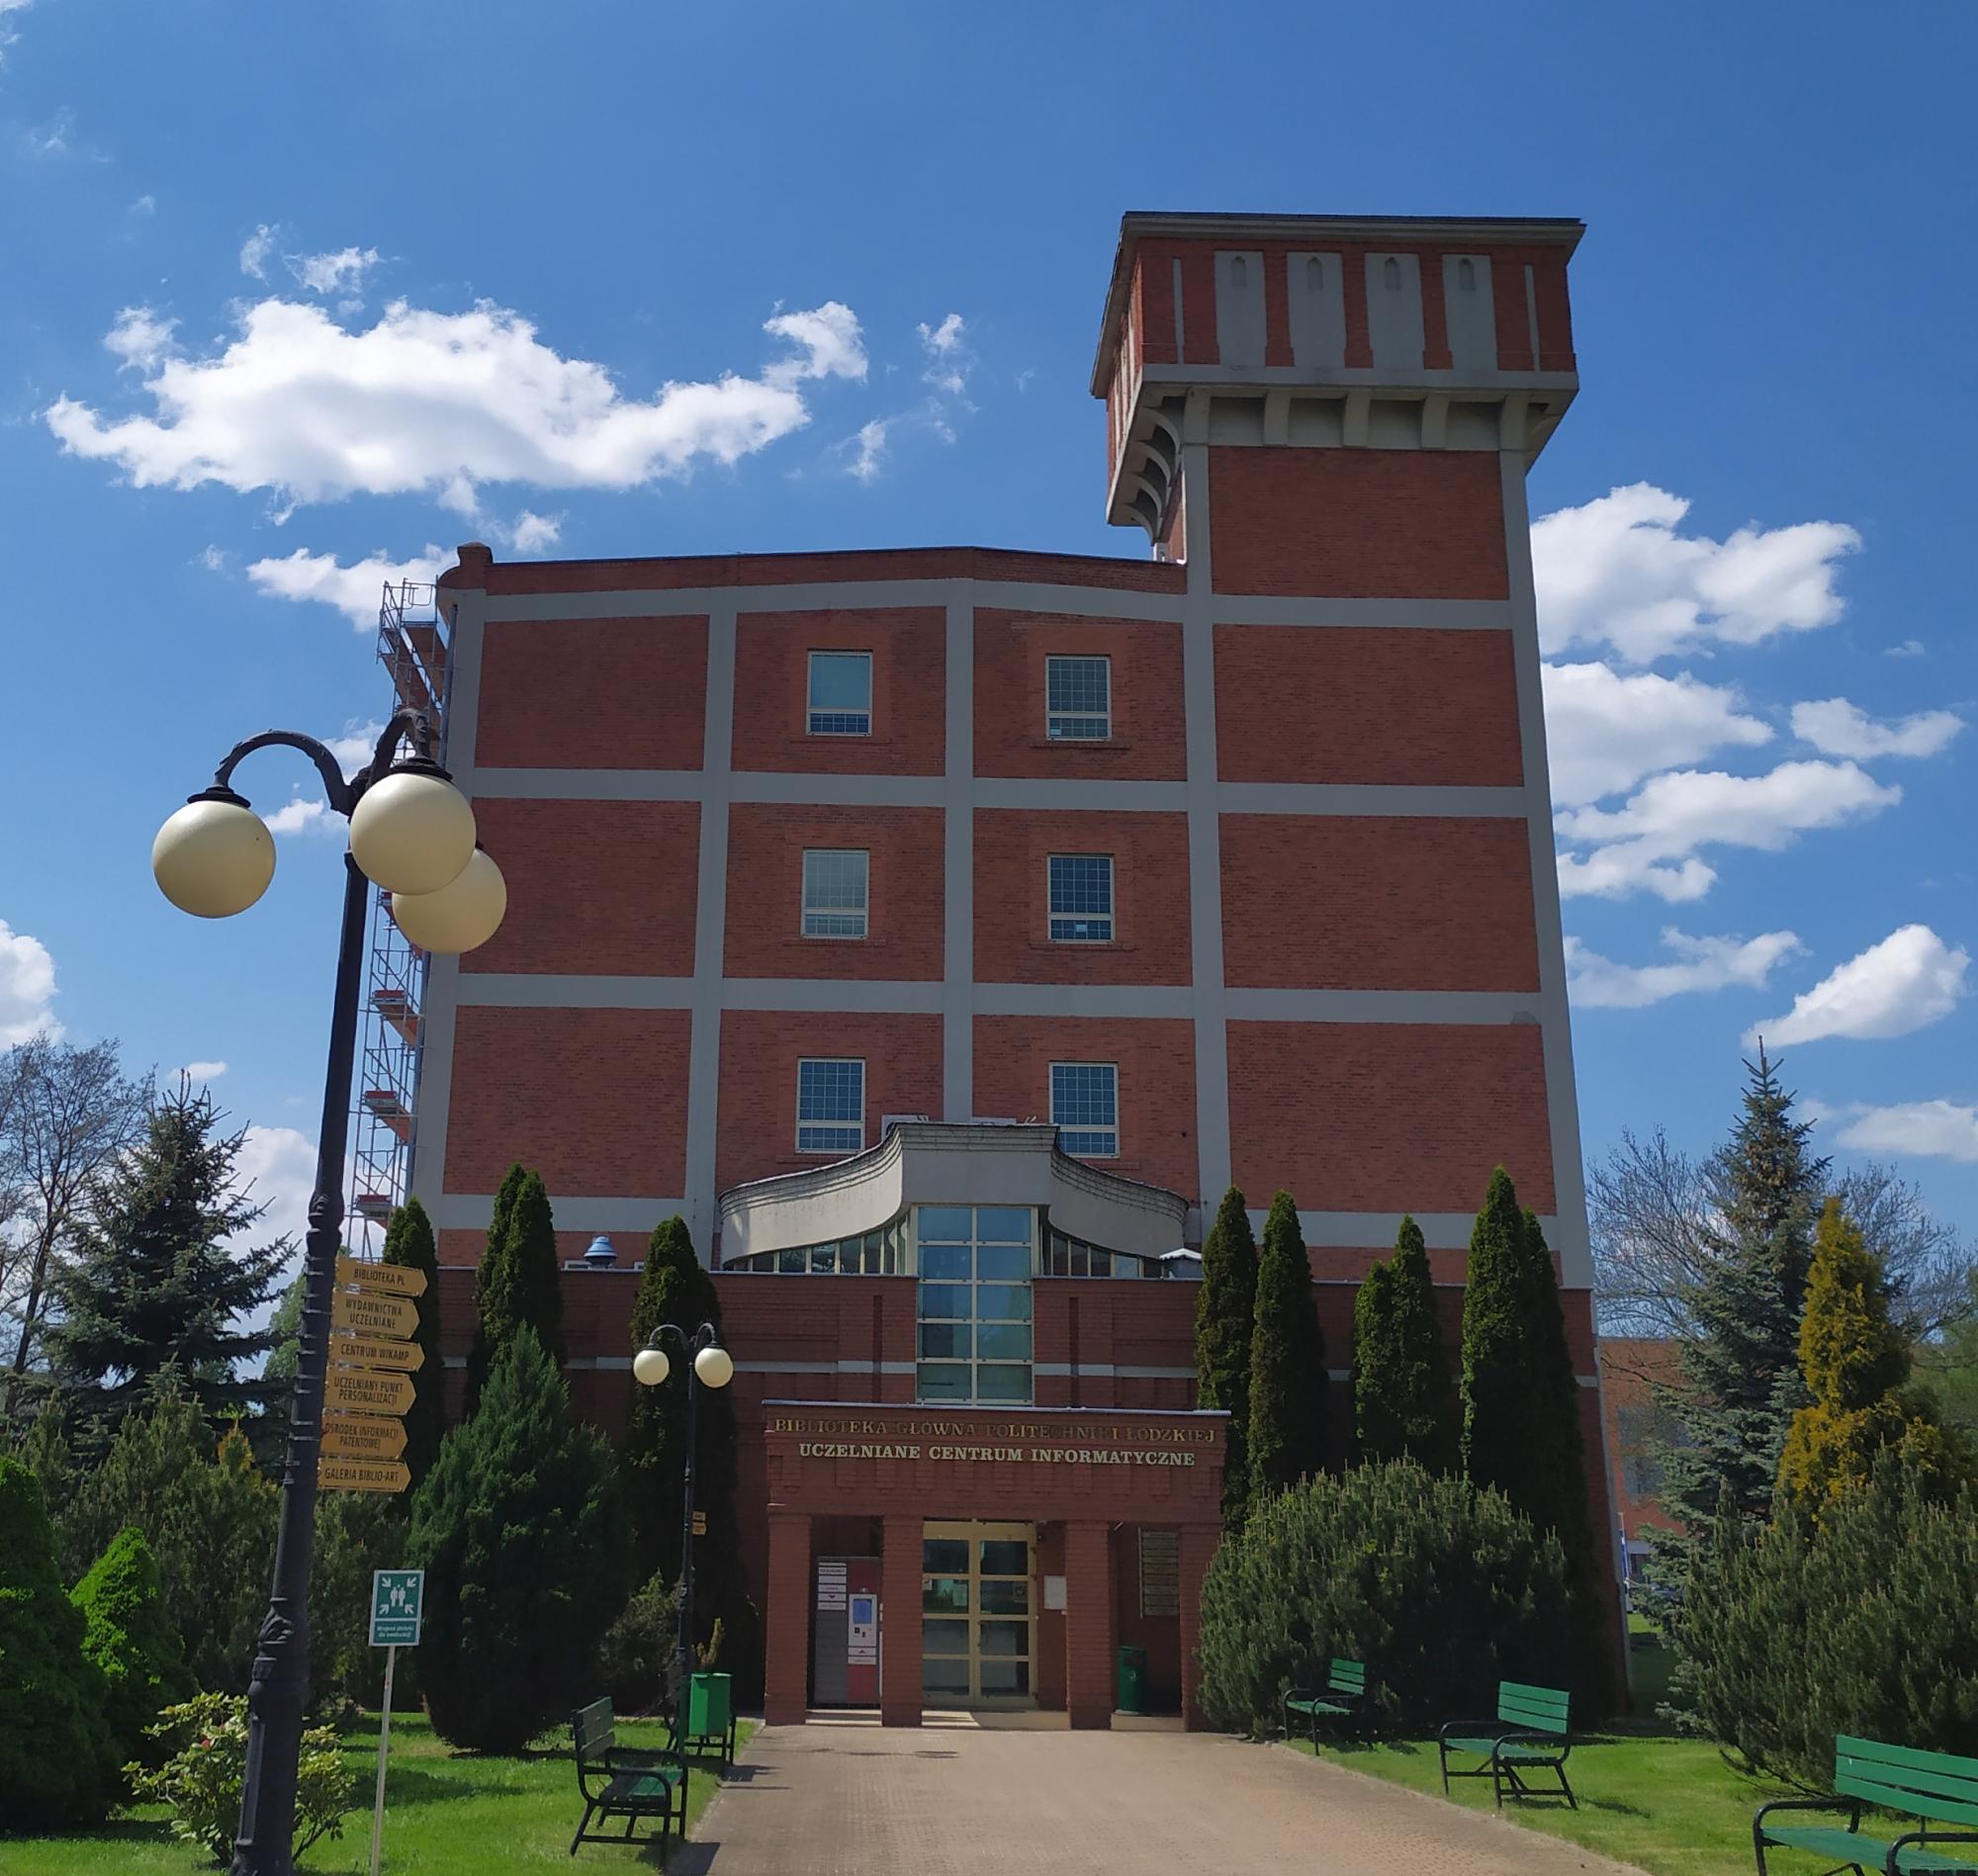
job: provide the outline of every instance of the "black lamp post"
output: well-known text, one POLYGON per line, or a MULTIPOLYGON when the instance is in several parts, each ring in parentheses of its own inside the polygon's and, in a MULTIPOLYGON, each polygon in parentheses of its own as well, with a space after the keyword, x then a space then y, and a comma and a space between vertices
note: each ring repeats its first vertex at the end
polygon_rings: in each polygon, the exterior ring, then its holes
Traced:
POLYGON ((237 763, 261 747, 280 746, 301 751, 320 772, 329 807, 351 824, 322 1110, 305 1248, 305 1284, 272 1595, 250 1674, 248 1739, 240 1824, 231 1865, 233 1876, 291 1876, 300 1745, 310 1674, 308 1594, 335 1265, 342 1238, 342 1188, 355 1044, 366 901, 372 883, 391 891, 393 917, 409 941, 428 951, 468 951, 492 937, 505 909, 505 887, 494 862, 477 848, 472 808, 433 759, 429 723, 422 713, 405 711, 388 723, 368 763, 347 780, 332 753, 315 738, 290 731, 268 731, 235 745, 216 771, 213 786, 190 798, 160 829, 151 852, 154 876, 168 900, 196 917, 223 918, 244 911, 264 893, 274 871, 275 849, 268 828, 229 783, 237 763))
POLYGON ((669 1340, 676 1342, 687 1365, 687 1407, 684 1451, 681 1561, 676 1651, 675 1731, 683 1735, 687 1720, 692 1629, 694 1480, 697 1429, 697 1398, 701 1386, 719 1388, 728 1385, 734 1375, 734 1361, 720 1344, 716 1327, 705 1322, 690 1336, 676 1324, 661 1323, 650 1345, 634 1356, 634 1378, 643 1385, 656 1386, 665 1384, 673 1367, 662 1345, 669 1340))

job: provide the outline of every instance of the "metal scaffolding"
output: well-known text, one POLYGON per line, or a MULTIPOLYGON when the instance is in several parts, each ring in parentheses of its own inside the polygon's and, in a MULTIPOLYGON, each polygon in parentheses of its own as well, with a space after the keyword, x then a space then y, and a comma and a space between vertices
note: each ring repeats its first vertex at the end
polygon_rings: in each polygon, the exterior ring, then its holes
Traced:
MULTIPOLYGON (((371 1253, 374 1227, 381 1235, 392 1210, 405 1199, 413 1147, 428 956, 407 942, 391 916, 389 893, 379 888, 372 895, 358 1073, 355 1085, 347 1233, 354 1248, 371 1253)), ((392 681, 394 709, 420 709, 431 718, 437 759, 445 760, 451 668, 451 630, 434 584, 400 582, 385 585, 376 652, 392 681)))

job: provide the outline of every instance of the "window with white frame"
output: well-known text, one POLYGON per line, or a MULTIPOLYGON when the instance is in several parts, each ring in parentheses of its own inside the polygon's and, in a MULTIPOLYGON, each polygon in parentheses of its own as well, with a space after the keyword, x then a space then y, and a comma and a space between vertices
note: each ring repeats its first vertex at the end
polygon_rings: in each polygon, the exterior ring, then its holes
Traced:
POLYGON ((798 1064, 797 1151, 801 1153, 848 1154, 859 1152, 863 1145, 864 1064, 863 1060, 804 1058, 798 1064))
POLYGON ((867 935, 869 862, 867 849, 805 849, 803 856, 802 907, 802 937, 826 938, 864 938, 867 935))
POLYGON ((1046 659, 1047 735, 1050 740, 1103 741, 1111 738, 1110 679, 1110 657, 1101 656, 1051 656, 1046 659))
POLYGON ((1055 1063, 1051 1065, 1051 1120, 1060 1131, 1061 1144, 1067 1153, 1083 1158, 1111 1158, 1119 1154, 1118 1072, 1117 1064, 1055 1063))
POLYGON ((810 735, 867 736, 871 730, 872 659, 870 652, 811 651, 808 659, 808 731, 810 735))
POLYGON ((1056 854, 1048 857, 1048 937, 1052 942, 1080 943, 1112 942, 1114 936, 1114 861, 1110 854, 1056 854))

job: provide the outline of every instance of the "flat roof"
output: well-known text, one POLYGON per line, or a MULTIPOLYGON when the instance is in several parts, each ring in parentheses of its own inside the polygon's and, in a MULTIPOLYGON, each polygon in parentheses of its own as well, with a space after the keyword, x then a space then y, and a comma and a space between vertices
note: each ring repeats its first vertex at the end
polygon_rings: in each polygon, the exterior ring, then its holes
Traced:
POLYGON ((1322 240, 1420 242, 1444 240, 1468 240, 1563 246, 1570 255, 1586 229, 1579 218, 1516 218, 1446 216, 1292 215, 1129 211, 1123 216, 1092 378, 1092 395, 1104 399, 1117 340, 1121 314, 1136 247, 1141 238, 1167 236, 1197 239, 1222 235, 1259 240, 1322 240))

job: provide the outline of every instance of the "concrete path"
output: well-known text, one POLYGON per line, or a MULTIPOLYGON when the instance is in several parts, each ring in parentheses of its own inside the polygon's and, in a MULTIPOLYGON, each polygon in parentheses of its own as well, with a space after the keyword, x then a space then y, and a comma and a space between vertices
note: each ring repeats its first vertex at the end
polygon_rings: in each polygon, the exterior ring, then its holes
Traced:
POLYGON ((1120 1876, 1162 1871, 1241 1872, 1241 1876, 1613 1876, 1625 1867, 1553 1838, 1280 1749, 1175 1731, 1071 1732, 961 1723, 896 1730, 844 1722, 762 1730, 742 1756, 739 1779, 713 1798, 690 1844, 673 1858, 674 1876, 1120 1876))

